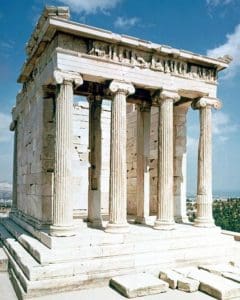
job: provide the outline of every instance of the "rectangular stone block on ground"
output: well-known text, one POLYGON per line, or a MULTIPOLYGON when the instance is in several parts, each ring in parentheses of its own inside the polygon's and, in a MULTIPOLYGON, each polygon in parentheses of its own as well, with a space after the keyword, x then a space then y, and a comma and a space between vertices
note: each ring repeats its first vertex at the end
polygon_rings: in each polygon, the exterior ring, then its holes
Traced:
POLYGON ((206 271, 196 269, 188 274, 188 277, 196 280, 200 281, 200 283, 199 290, 208 294, 213 297, 217 299, 223 300, 234 299, 240 299, 240 286, 239 284, 235 282, 214 274, 212 274, 206 271))
POLYGON ((222 276, 226 278, 234 281, 240 283, 240 268, 238 267, 233 266, 230 264, 228 264, 224 263, 226 264, 208 265, 200 265, 199 268, 214 274, 222 276))
POLYGON ((198 280, 187 278, 181 278, 183 279, 179 279, 177 283, 177 286, 179 290, 187 292, 194 292, 198 291, 199 286, 200 282, 198 280))
POLYGON ((110 285, 123 295, 129 298, 139 297, 140 296, 144 296, 166 292, 168 288, 168 284, 165 282, 161 280, 150 274, 144 273, 136 273, 138 274, 133 274, 113 277, 110 281, 110 285))
POLYGON ((159 278, 168 283, 170 288, 175 289, 177 288, 177 284, 180 279, 184 278, 184 276, 172 270, 168 269, 166 270, 164 270, 160 271, 159 278))

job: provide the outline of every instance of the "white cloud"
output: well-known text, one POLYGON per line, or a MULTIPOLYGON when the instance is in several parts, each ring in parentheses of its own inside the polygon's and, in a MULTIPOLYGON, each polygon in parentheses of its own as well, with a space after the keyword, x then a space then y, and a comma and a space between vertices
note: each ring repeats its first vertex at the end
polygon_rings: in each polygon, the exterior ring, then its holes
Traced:
POLYGON ((58 0, 64 4, 69 6, 71 10, 77 13, 94 14, 98 12, 105 12, 115 7, 118 3, 122 1, 123 0, 58 0))
POLYGON ((126 29, 135 25, 139 22, 139 19, 135 17, 130 18, 118 17, 114 23, 114 26, 119 28, 123 28, 126 29))
POLYGON ((10 131, 9 130, 9 126, 11 122, 11 116, 7 114, 1 113, 0 111, 0 142, 6 142, 10 141, 12 135, 10 131))
POLYGON ((223 78, 227 79, 232 77, 236 75, 240 66, 240 24, 238 25, 237 25, 233 33, 229 34, 226 35, 226 37, 227 41, 223 44, 213 49, 208 50, 207 53, 208 56, 217 58, 226 55, 230 55, 233 59, 233 60, 228 68, 224 71, 223 78))
POLYGON ((221 5, 226 5, 231 3, 235 1, 233 0, 206 0, 207 5, 215 7, 221 5))
MULTIPOLYGON (((214 141, 222 143, 226 142, 229 138, 231 134, 237 132, 240 128, 240 124, 237 124, 231 120, 229 115, 221 111, 216 111, 218 112, 213 112, 212 119, 212 132, 214 137, 214 141)), ((200 125, 199 122, 197 123, 191 124, 191 132, 187 137, 187 146, 188 150, 192 152, 196 152, 198 147, 199 134, 199 130, 198 130, 200 125)))
POLYGON ((229 139, 229 134, 238 131, 239 127, 239 124, 236 124, 231 121, 229 115, 225 113, 221 112, 217 112, 213 114, 212 121, 212 130, 214 135, 218 137, 217 138, 220 142, 224 143, 225 142, 229 139))

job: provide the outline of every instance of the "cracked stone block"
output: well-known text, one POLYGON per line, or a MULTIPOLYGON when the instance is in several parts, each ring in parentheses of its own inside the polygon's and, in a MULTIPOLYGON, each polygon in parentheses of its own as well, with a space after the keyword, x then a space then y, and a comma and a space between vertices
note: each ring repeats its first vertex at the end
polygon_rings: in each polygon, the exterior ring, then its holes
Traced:
POLYGON ((110 285, 114 288, 120 293, 126 297, 131 298, 142 296, 144 296, 166 292, 168 288, 168 284, 165 282, 161 280, 150 274, 144 273, 139 273, 135 274, 125 275, 113 277, 110 281, 110 285))
POLYGON ((200 281, 200 283, 199 290, 208 294, 211 296, 221 300, 236 299, 240 299, 240 285, 237 283, 220 276, 210 273, 206 271, 196 269, 196 270, 189 273, 188 276, 189 278, 194 279, 200 281))
POLYGON ((161 279, 169 284, 169 287, 176 290, 178 281, 179 280, 185 277, 184 276, 172 270, 163 270, 161 271, 160 272, 160 276, 159 274, 160 279, 161 279))
POLYGON ((189 292, 193 292, 198 291, 199 286, 200 282, 197 280, 192 279, 188 278, 181 278, 183 279, 179 279, 177 283, 178 289, 182 291, 189 292))

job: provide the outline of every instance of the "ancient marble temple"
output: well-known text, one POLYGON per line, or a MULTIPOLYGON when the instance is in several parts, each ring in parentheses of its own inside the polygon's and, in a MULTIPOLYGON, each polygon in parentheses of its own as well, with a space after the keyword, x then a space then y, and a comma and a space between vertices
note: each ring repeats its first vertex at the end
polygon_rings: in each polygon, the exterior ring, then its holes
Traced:
MULTIPOLYGON (((192 236, 196 234, 200 238, 210 234, 219 234, 219 230, 215 227, 212 212, 212 110, 221 108, 221 102, 217 97, 217 73, 227 67, 230 61, 227 56, 215 59, 143 40, 74 22, 69 19, 69 10, 64 7, 46 7, 26 47, 27 58, 17 82, 23 85, 17 97, 16 105, 13 109, 11 128, 15 135, 14 149, 13 192, 13 204, 9 219, 4 221, 5 243, 7 243, 7 231, 17 235, 20 251, 27 251, 26 262, 16 263, 12 258, 11 268, 15 284, 21 296, 74 288, 89 284, 102 278, 108 278, 121 270, 148 268, 158 265, 158 258, 151 256, 141 259, 135 255, 129 247, 134 243, 136 252, 137 235, 142 236, 141 244, 147 236, 154 236, 154 244, 160 238, 182 236, 179 223, 186 223, 186 118, 188 110, 193 109, 199 116, 199 128, 198 169, 196 199, 197 203, 197 217, 194 224, 186 225, 192 236), (127 215, 131 215, 137 225, 129 224, 127 215), (101 276, 94 270, 94 266, 104 270, 101 276), (91 265, 90 256, 100 259, 91 265), (115 260, 114 252, 124 256, 115 260), (114 247, 105 254, 106 245, 114 247), (100 267, 98 261, 107 257, 108 261, 102 262, 100 267), (76 102, 78 96, 86 102, 76 102), (131 231, 138 230, 138 234, 131 231)), ((161 262, 175 263, 176 253, 165 261, 161 255, 161 262)), ((13 245, 7 245, 10 256, 14 257, 13 245)))

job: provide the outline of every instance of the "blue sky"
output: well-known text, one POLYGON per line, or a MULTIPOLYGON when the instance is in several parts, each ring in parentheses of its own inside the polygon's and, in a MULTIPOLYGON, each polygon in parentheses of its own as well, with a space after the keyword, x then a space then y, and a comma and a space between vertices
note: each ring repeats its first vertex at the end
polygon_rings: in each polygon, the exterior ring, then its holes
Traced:
MULTIPOLYGON (((214 136, 213 140, 214 190, 217 191, 221 190, 228 191, 240 190, 240 120, 239 116, 240 104, 240 0, 120 0, 63 0, 59 1, 27 0, 1 0, 0 5, 0 115, 0 181, 4 180, 11 182, 12 178, 12 134, 8 130, 11 118, 10 113, 15 101, 15 97, 21 86, 15 83, 25 58, 24 47, 45 4, 46 5, 70 5, 72 19, 87 24, 108 29, 115 32, 131 35, 158 43, 199 53, 218 57, 228 53, 234 58, 229 70, 222 72, 219 82, 218 97, 223 101, 223 109, 213 115, 213 130, 214 136)), ((190 110, 188 118, 188 191, 193 193, 196 189, 196 173, 198 130, 199 126, 198 119, 198 112, 190 110)))

